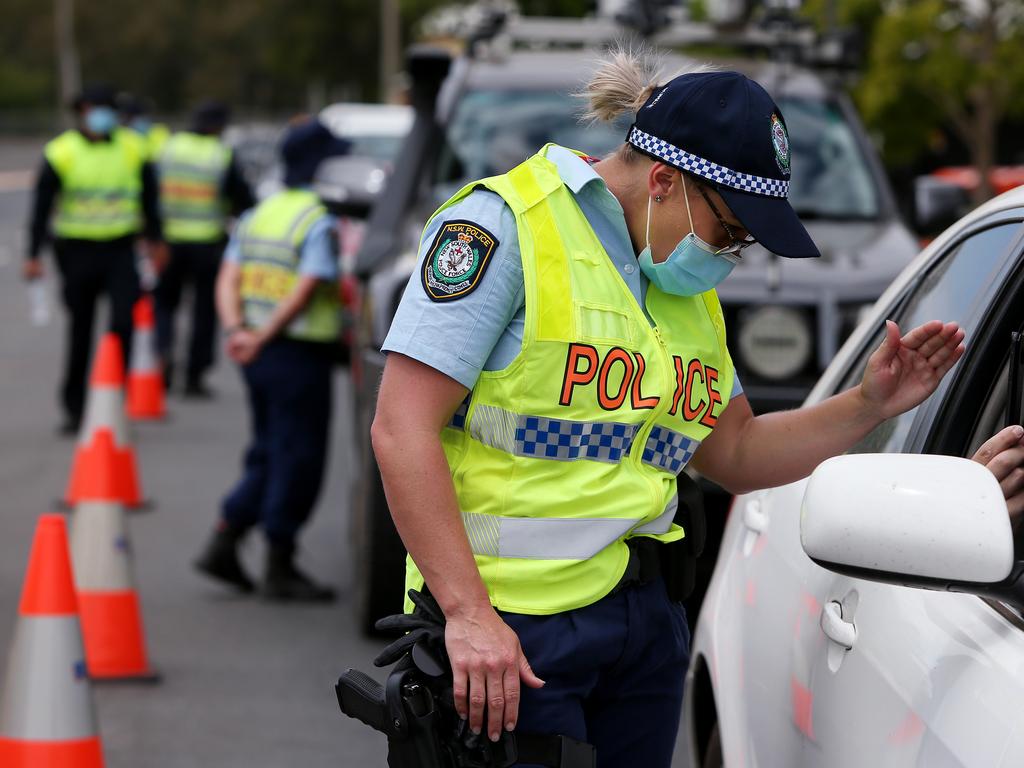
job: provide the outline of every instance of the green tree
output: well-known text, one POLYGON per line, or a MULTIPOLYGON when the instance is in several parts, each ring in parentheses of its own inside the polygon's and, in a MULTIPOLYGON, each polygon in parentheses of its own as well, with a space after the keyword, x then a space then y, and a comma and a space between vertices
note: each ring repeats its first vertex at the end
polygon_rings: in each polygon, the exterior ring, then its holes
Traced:
POLYGON ((992 195, 987 176, 997 159, 997 129, 1004 120, 1024 113, 1024 100, 1019 98, 1024 86, 1024 11, 1019 0, 889 0, 884 15, 875 21, 864 76, 857 90, 857 101, 867 121, 884 135, 884 153, 889 163, 909 163, 925 150, 929 133, 947 127, 966 148, 982 182, 977 194, 980 201, 992 195))

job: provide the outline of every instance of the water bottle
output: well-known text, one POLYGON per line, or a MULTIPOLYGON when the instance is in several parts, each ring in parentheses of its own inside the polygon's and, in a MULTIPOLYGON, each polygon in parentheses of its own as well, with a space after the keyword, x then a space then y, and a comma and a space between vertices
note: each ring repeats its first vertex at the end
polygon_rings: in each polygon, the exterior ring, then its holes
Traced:
POLYGON ((41 279, 33 279, 28 282, 27 287, 28 297, 30 312, 30 319, 33 326, 41 327, 49 323, 51 314, 50 311, 49 298, 45 282, 41 279))

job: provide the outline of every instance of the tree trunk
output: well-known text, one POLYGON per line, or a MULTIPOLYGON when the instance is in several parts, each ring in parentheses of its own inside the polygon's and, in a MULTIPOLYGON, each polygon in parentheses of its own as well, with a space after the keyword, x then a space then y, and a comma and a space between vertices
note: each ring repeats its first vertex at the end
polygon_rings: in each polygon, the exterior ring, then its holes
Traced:
POLYGON ((80 67, 74 37, 74 0, 55 0, 54 11, 56 54, 57 52, 59 79, 58 114, 65 116, 63 122, 68 123, 67 110, 71 101, 81 90, 80 67))

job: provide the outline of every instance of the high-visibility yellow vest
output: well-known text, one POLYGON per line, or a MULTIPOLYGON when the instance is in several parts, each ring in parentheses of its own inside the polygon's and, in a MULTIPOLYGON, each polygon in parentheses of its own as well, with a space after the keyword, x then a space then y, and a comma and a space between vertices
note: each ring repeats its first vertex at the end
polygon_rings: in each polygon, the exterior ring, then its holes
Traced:
POLYGON ((147 148, 147 158, 154 163, 158 160, 164 147, 171 136, 171 132, 167 125, 158 123, 152 125, 143 137, 147 148))
POLYGON ((231 150, 216 137, 188 132, 178 132, 167 141, 159 159, 160 200, 165 238, 170 242, 197 243, 212 243, 224 238, 227 206, 222 194, 222 185, 231 157, 231 150))
MULTIPOLYGON (((545 149, 508 173, 466 186, 440 209, 438 214, 480 186, 500 194, 515 215, 524 271, 526 316, 521 353, 503 370, 483 373, 441 437, 469 541, 492 604, 499 609, 523 614, 550 614, 589 605, 607 594, 621 578, 628 560, 627 538, 643 535, 669 543, 685 535, 673 521, 676 509, 676 478, 724 411, 733 386, 734 368, 726 346, 723 314, 714 290, 691 298, 669 295, 650 284, 645 301, 653 326, 623 280, 546 153, 545 149)), ((423 579, 410 558, 407 562, 407 588, 421 588, 423 579)))
MULTIPOLYGON (((297 283, 301 246, 312 225, 327 213, 317 194, 307 190, 286 189, 264 200, 238 228, 234 236, 239 244, 241 259, 241 295, 244 321, 247 327, 258 328, 266 324, 278 304, 293 292, 297 283)), ((336 341, 341 331, 341 310, 338 285, 321 281, 307 305, 285 329, 284 335, 294 339, 325 342, 336 341)))
POLYGON ((77 130, 69 130, 49 142, 44 149, 44 155, 60 180, 61 186, 53 227, 56 237, 101 241, 107 241, 137 233, 141 228, 142 167, 146 160, 145 146, 140 138, 127 129, 116 129, 108 140, 92 142, 77 130))

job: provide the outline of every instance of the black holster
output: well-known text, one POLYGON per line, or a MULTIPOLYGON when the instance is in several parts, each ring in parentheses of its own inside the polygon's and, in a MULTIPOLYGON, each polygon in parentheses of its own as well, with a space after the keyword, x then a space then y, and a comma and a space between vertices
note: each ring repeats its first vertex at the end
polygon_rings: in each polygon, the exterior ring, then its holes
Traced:
POLYGON ((678 505, 674 521, 686 531, 684 538, 658 547, 662 575, 669 598, 674 602, 683 602, 691 593, 695 587, 696 563, 705 545, 706 529, 703 494, 697 482, 684 472, 678 475, 678 505))

